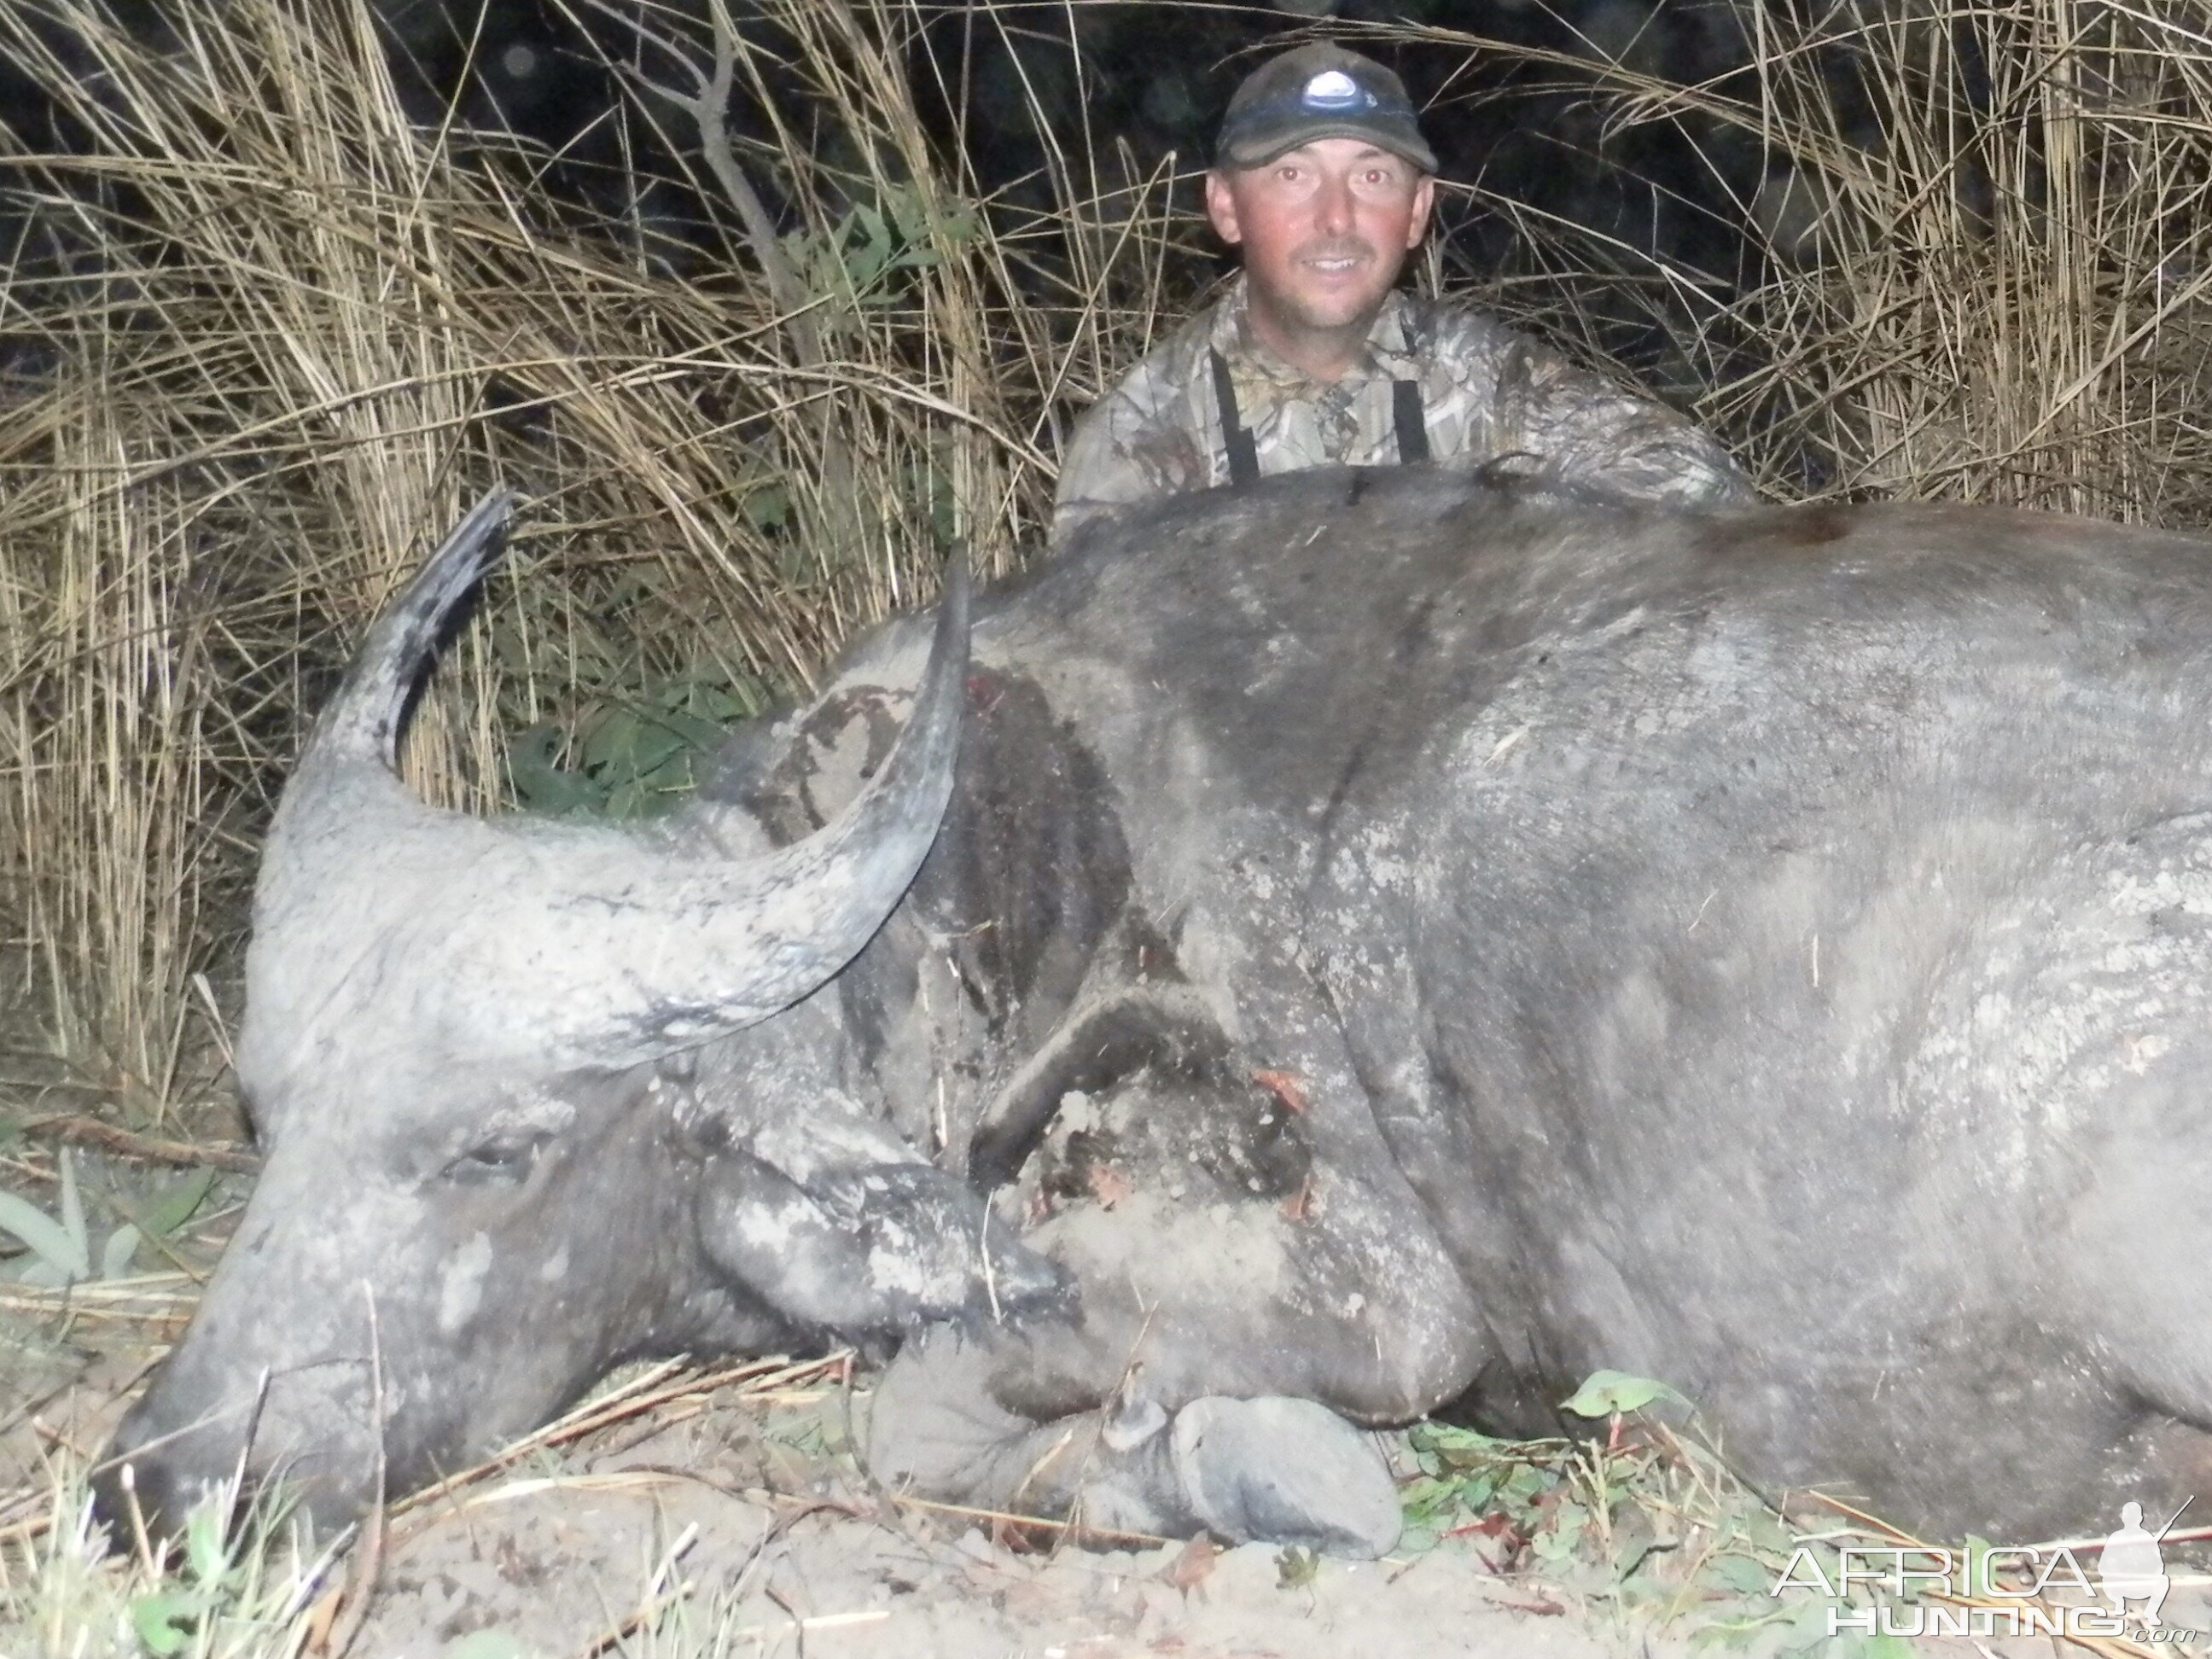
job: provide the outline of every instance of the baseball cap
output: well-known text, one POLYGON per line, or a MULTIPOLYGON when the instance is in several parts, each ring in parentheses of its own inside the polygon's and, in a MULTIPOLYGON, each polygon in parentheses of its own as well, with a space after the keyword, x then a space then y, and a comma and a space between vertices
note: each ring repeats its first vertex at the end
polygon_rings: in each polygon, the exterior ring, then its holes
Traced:
POLYGON ((1381 64, 1332 43, 1322 42, 1300 46, 1273 58, 1249 76, 1233 93, 1217 140, 1215 165, 1239 168, 1262 165, 1303 144, 1324 137, 1363 137, 1432 173, 1437 168, 1437 159, 1419 131, 1413 107, 1398 76, 1381 64))

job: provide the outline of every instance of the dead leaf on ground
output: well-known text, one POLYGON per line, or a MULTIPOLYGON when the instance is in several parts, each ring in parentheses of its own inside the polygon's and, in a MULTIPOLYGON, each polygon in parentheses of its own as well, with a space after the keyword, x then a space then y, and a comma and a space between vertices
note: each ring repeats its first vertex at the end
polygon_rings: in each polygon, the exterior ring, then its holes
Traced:
POLYGON ((1304 1115, 1310 1111, 1310 1103, 1302 1085, 1296 1074, 1286 1071, 1262 1069, 1251 1073, 1251 1080, 1271 1093, 1284 1108, 1293 1115, 1304 1115))
POLYGON ((1165 1582, 1186 1594, 1200 1585, 1214 1569, 1218 1552, 1208 1536, 1201 1533, 1190 1539, 1176 1558, 1162 1570, 1161 1577, 1165 1582))
POLYGON ((1493 1605, 1516 1611, 1537 1616, 1563 1616, 1567 1608, 1561 1603, 1547 1599, 1528 1601, 1505 1599, 1502 1597, 1494 1601, 1493 1605))

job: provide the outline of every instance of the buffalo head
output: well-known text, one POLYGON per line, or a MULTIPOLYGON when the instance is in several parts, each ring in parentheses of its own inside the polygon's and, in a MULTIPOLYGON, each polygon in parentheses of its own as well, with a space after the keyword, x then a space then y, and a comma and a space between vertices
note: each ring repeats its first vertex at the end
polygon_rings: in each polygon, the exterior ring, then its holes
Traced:
POLYGON ((498 495, 478 506, 380 618, 309 744, 271 828, 258 890, 237 1069, 266 1168, 190 1330, 119 1431, 100 1492, 107 1516, 171 1527, 199 1489, 236 1471, 295 1482, 319 1520, 347 1518, 380 1481, 403 1492, 543 1421, 621 1358, 654 1352, 764 1352, 963 1312, 990 1291, 1000 1306, 1052 1291, 1052 1271, 1004 1239, 992 1243, 978 1199, 919 1158, 839 1085, 834 1015, 812 995, 859 951, 896 907, 932 842, 951 786, 966 653, 965 580, 951 573, 910 716, 892 755, 844 815, 810 838, 777 848, 731 809, 705 809, 648 830, 520 817, 483 819, 430 808, 403 786, 395 762, 405 712, 447 619, 497 554, 512 507, 498 495))

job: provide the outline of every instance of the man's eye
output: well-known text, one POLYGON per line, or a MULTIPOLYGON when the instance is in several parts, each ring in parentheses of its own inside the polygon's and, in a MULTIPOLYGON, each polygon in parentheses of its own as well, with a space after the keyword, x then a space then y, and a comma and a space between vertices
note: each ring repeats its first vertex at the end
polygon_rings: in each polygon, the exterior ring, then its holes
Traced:
POLYGON ((441 1171, 441 1180, 464 1186, 520 1185, 528 1176, 550 1135, 540 1133, 494 1137, 466 1151, 441 1171))

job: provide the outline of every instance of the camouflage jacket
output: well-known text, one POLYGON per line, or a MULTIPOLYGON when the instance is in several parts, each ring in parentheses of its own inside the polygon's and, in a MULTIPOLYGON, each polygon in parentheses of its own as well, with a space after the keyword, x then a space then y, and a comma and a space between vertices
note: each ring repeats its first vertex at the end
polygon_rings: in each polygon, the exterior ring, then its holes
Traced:
POLYGON ((1262 475, 1324 464, 1390 464, 1400 460, 1395 381, 1415 385, 1431 459, 1471 467, 1504 456, 1525 453, 1531 475, 1594 483, 1634 498, 1686 505, 1724 505, 1756 500, 1753 488, 1716 441, 1672 410, 1629 393, 1522 334, 1462 307, 1394 292, 1376 321, 1364 360, 1334 386, 1314 383, 1256 339, 1246 322, 1243 279, 1226 297, 1181 328, 1080 418, 1060 477, 1052 535, 1056 542, 1079 524, 1124 503, 1224 484, 1231 479, 1210 354, 1218 351, 1230 375, 1241 425, 1249 433, 1262 475))

